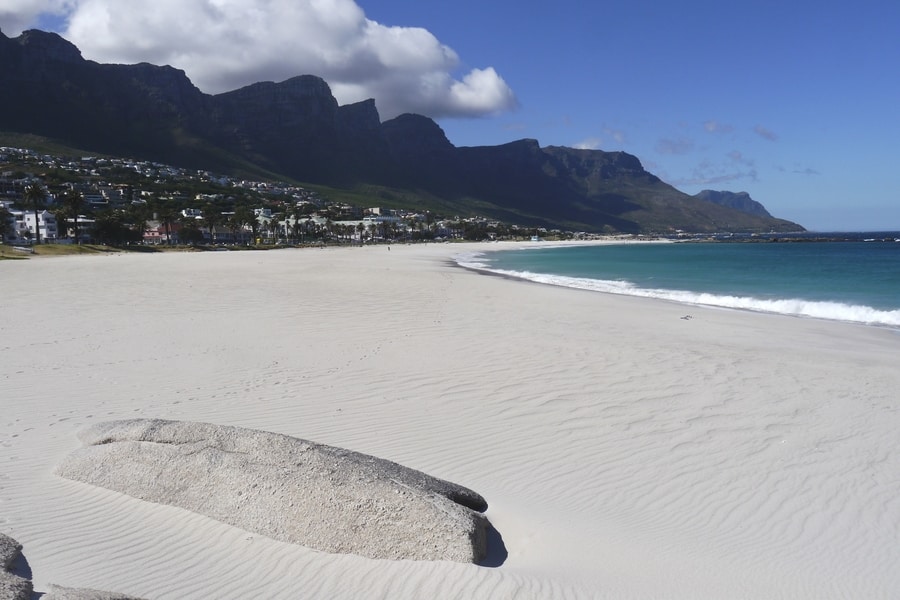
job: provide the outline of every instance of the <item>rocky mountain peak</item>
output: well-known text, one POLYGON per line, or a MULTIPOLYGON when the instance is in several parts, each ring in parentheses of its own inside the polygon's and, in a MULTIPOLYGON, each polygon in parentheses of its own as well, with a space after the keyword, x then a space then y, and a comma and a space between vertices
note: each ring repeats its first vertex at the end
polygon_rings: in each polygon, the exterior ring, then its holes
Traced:
POLYGON ((33 29, 24 32, 13 40, 28 50, 29 55, 37 58, 68 63, 77 63, 84 60, 79 50, 75 45, 56 34, 33 29))
POLYGON ((722 206, 735 209, 745 213, 761 217, 771 218, 772 216, 765 208, 762 204, 752 199, 747 192, 736 192, 724 191, 704 190, 695 195, 695 198, 722 206))
POLYGON ((391 145, 397 149, 403 148, 413 152, 428 152, 445 150, 454 148, 439 125, 430 118, 415 114, 406 113, 387 121, 382 124, 385 134, 391 145))
POLYGON ((203 94, 180 69, 149 64, 107 65, 84 60, 77 48, 56 34, 31 30, 12 40, 0 34, 0 89, 16 91, 0 95, 0 131, 45 135, 86 151, 137 157, 181 166, 221 171, 242 170, 248 165, 311 184, 389 188, 398 191, 395 199, 417 206, 426 201, 456 215, 477 214, 517 223, 595 231, 697 231, 798 230, 800 226, 774 219, 747 195, 709 192, 699 198, 690 197, 648 173, 637 158, 627 153, 540 146, 536 139, 524 139, 497 146, 454 147, 436 121, 421 115, 405 114, 381 124, 373 99, 340 107, 324 78, 304 74, 281 82, 260 82, 218 95, 203 94))

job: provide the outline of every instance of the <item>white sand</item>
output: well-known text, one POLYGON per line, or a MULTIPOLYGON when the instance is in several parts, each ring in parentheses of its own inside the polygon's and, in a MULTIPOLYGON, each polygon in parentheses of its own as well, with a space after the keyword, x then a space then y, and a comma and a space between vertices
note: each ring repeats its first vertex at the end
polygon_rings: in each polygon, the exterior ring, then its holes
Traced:
POLYGON ((431 245, 414 247, 60 258, 0 262, 0 531, 21 542, 38 592, 57 585, 110 590, 151 599, 214 598, 896 598, 900 594, 900 334, 889 330, 803 319, 695 307, 550 287, 476 274, 450 265, 445 259, 460 246, 431 245), (379 456, 471 488, 489 501, 487 515, 502 535, 509 557, 498 569, 442 562, 385 561, 321 553, 246 532, 183 509, 157 505, 53 475, 54 466, 79 444, 75 432, 94 422, 135 417, 194 420, 272 431, 379 456))

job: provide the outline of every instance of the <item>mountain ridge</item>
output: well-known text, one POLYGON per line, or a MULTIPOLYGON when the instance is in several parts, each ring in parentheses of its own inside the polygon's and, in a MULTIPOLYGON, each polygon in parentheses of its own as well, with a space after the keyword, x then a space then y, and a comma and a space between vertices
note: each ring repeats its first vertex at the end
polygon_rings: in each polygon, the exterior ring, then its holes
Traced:
POLYGON ((461 215, 476 214, 520 224, 599 232, 744 231, 801 231, 801 225, 687 195, 645 170, 639 160, 628 153, 541 146, 537 140, 518 140, 497 146, 455 147, 438 125, 426 116, 406 114, 381 123, 374 99, 340 106, 325 81, 314 75, 299 75, 282 82, 260 82, 213 96, 198 90, 183 71, 170 66, 101 64, 84 59, 77 47, 54 33, 30 30, 13 39, 0 33, 0 85, 17 93, 0 95, 0 130, 42 135, 95 151, 225 172, 244 162, 297 181, 348 188, 374 185, 404 191, 409 198, 432 196, 461 215))

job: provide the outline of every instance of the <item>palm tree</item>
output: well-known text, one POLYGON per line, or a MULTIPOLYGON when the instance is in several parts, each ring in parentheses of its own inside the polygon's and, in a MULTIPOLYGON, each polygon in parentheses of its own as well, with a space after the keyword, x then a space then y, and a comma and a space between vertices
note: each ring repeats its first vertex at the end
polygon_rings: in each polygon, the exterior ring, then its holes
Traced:
POLYGON ((238 232, 242 230, 244 224, 239 213, 235 212, 228 217, 226 221, 226 225, 231 233, 232 235, 232 243, 238 243, 238 232))
POLYGON ((291 227, 291 236, 293 244, 302 243, 302 225, 299 219, 299 216, 294 216, 293 221, 291 227))
MULTIPOLYGON (((296 244, 301 236, 301 224, 300 226, 301 211, 299 207, 295 204, 291 209, 289 214, 290 218, 290 236, 293 244, 296 244)), ((286 218, 286 229, 288 225, 287 218, 286 218)))
MULTIPOLYGON (((243 233, 245 226, 249 225, 253 228, 254 236, 255 237, 256 218, 251 209, 243 205, 239 205, 235 207, 234 213, 230 218, 231 226, 235 236, 239 230, 243 233)), ((242 234, 243 241, 246 245, 246 237, 242 234)))
POLYGON ((46 194, 42 186, 36 183, 32 183, 24 189, 24 199, 26 204, 30 205, 33 211, 35 220, 35 238, 38 245, 41 243, 39 218, 39 210, 43 208, 46 200, 46 194))
POLYGON ((216 227, 222 223, 222 215, 215 205, 211 201, 204 206, 202 210, 203 214, 203 221, 210 233, 210 240, 213 244, 217 242, 217 236, 216 227))
POLYGON ((251 216, 248 221, 251 230, 252 238, 252 243, 255 245, 259 239, 260 231, 260 222, 259 217, 254 213, 256 212, 251 212, 251 216))
POLYGON ((73 226, 76 243, 80 244, 80 239, 78 225, 78 213, 83 208, 84 200, 81 194, 72 190, 66 190, 59 198, 62 204, 73 218, 73 226))
POLYGON ((279 229, 279 224, 277 216, 273 216, 266 224, 267 228, 270 233, 270 239, 272 244, 276 243, 278 235, 279 229))
POLYGON ((151 201, 150 205, 154 213, 154 220, 158 221, 163 225, 166 236, 166 244, 171 245, 171 232, 172 226, 178 219, 179 214, 169 200, 162 198, 156 198, 151 201))
POLYGON ((147 205, 142 204, 130 204, 124 212, 127 219, 131 225, 131 229, 135 232, 134 239, 129 241, 139 242, 143 242, 144 236, 147 230, 147 223, 152 217, 152 213, 147 205))
POLYGON ((4 206, 0 206, 0 243, 3 243, 7 237, 12 235, 13 227, 11 223, 12 215, 4 206))

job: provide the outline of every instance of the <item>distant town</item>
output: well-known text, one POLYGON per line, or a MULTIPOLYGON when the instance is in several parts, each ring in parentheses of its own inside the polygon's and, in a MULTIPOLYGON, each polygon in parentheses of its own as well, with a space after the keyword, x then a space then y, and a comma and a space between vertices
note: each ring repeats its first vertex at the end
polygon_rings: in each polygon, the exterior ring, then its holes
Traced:
POLYGON ((375 243, 441 240, 561 239, 586 238, 587 234, 518 226, 486 218, 450 216, 373 206, 364 207, 330 200, 317 192, 287 183, 243 180, 199 170, 192 170, 146 161, 90 156, 73 157, 53 155, 22 148, 0 147, 0 241, 14 245, 91 243, 115 246, 135 245, 293 245, 335 243, 375 243))

